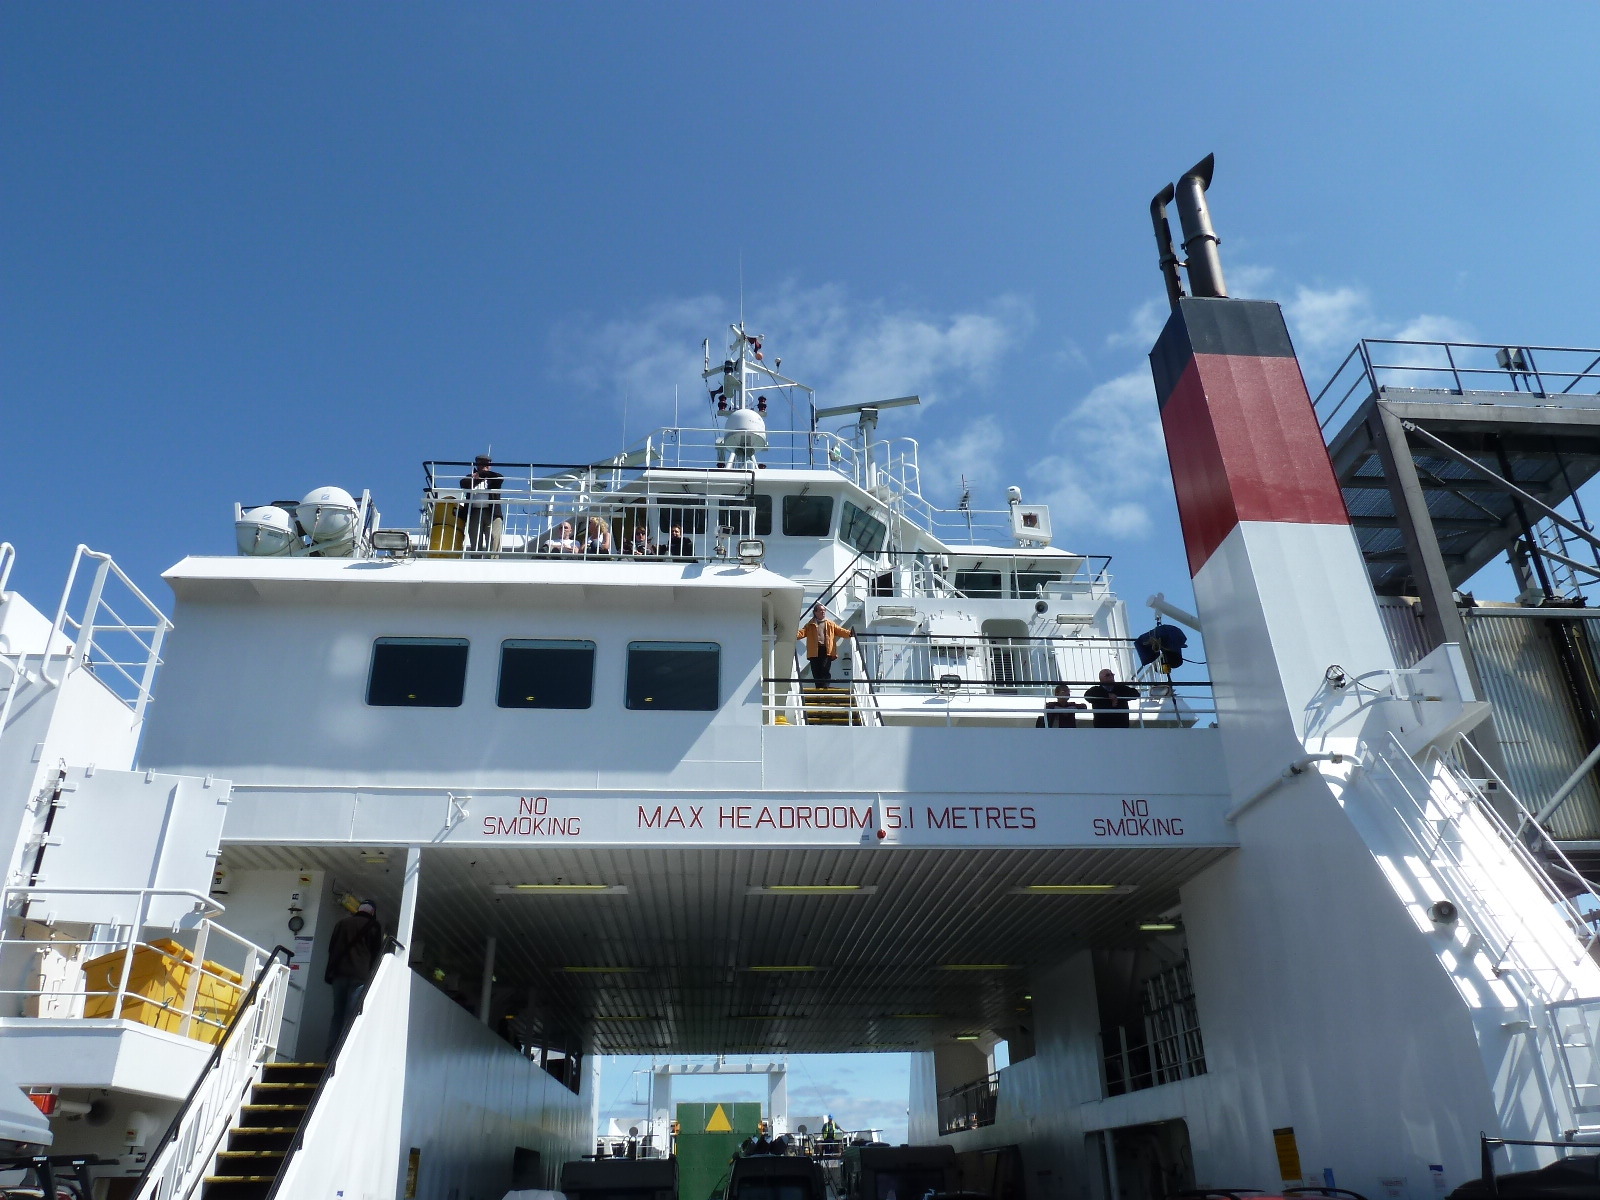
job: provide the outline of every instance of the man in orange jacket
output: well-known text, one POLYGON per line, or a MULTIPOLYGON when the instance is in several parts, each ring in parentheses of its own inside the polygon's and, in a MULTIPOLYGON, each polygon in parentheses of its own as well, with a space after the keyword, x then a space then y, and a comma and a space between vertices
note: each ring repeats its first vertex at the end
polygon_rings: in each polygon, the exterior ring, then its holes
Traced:
POLYGON ((812 620, 802 627, 796 636, 806 640, 806 656, 811 666, 813 683, 817 686, 825 686, 831 683, 831 666, 837 655, 837 644, 840 639, 847 639, 853 637, 853 631, 829 619, 824 605, 819 602, 814 606, 812 620))

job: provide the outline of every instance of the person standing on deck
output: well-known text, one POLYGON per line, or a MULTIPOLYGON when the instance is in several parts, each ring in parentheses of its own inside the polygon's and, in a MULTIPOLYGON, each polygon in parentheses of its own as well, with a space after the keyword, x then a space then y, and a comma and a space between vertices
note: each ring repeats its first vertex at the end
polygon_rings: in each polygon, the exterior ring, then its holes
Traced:
POLYGON ((802 627, 796 636, 806 640, 806 657, 811 665, 813 683, 819 687, 831 684, 831 666, 837 655, 837 644, 839 640, 853 638, 853 631, 829 619, 824 605, 819 602, 814 606, 812 620, 802 627))
POLYGON ((375 906, 370 900, 363 900, 354 913, 340 920, 334 927, 330 940, 324 979, 333 987, 333 1009, 328 1038, 327 1057, 331 1058, 346 1024, 358 1008, 362 994, 370 981, 383 951, 383 932, 376 917, 375 906))
POLYGON ((1106 667, 1099 672, 1099 682, 1085 690, 1083 694, 1094 710, 1093 723, 1094 728, 1130 728, 1129 700, 1138 698, 1140 694, 1137 688, 1129 684, 1118 682, 1114 671, 1106 667))
POLYGON ((461 478, 460 485, 464 495, 461 517, 465 532, 465 550, 470 551, 499 551, 504 524, 504 507, 502 500, 503 474, 492 469, 489 455, 477 455, 470 474, 461 478))

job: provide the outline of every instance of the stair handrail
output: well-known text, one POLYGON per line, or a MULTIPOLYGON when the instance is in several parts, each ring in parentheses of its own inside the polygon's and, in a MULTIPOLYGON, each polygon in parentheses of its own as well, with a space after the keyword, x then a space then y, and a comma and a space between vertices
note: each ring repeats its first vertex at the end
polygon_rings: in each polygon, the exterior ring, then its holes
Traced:
MULTIPOLYGON (((352 1033, 364 1009, 367 998, 371 991, 371 980, 358 997, 354 1012, 349 1015, 327 1059, 322 1080, 314 1092, 290 1144, 285 1152, 272 1185, 265 1200, 275 1200, 286 1177, 291 1160, 302 1145, 325 1090, 325 1086, 334 1076, 339 1055, 352 1033)), ((392 936, 385 934, 383 956, 391 955, 406 948, 392 936)), ((376 977, 381 959, 373 968, 373 981, 376 977)))
POLYGON ((227 1130, 274 1045, 293 951, 279 944, 268 954, 184 1101, 172 1119, 135 1185, 135 1200, 186 1200, 205 1176, 206 1167, 212 1162, 227 1130), (248 1014, 251 1034, 249 1055, 234 1057, 235 1077, 223 1081, 224 1056, 231 1050, 248 1014))

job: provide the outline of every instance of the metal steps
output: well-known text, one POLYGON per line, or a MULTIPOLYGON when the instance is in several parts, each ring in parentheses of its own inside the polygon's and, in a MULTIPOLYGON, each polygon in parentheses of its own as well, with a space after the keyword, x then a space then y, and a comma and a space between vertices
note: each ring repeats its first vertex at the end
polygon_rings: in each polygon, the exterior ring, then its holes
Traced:
POLYGON ((201 1194, 204 1200, 265 1200, 276 1181, 311 1102, 324 1077, 327 1065, 318 1063, 270 1063, 263 1066, 261 1080, 253 1086, 249 1101, 241 1108, 237 1124, 231 1128, 225 1148, 218 1154, 212 1173, 205 1177, 201 1194))
POLYGON ((808 688, 801 693, 805 723, 809 725, 826 725, 847 726, 864 724, 859 711, 855 706, 852 691, 847 687, 829 687, 808 688))

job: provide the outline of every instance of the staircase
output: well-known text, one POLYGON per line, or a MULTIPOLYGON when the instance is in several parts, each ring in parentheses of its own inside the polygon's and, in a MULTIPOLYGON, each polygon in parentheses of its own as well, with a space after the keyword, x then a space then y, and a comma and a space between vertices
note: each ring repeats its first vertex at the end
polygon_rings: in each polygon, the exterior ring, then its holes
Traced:
POLYGON ((260 1081, 253 1086, 248 1102, 242 1106, 237 1123, 230 1130, 225 1147, 218 1155, 212 1174, 205 1176, 201 1196, 207 1200, 264 1200, 270 1194, 325 1072, 326 1063, 266 1063, 260 1081))
POLYGON ((827 686, 807 689, 802 692, 802 700, 805 724, 843 726, 860 725, 865 724, 854 702, 852 690, 848 687, 827 686))

